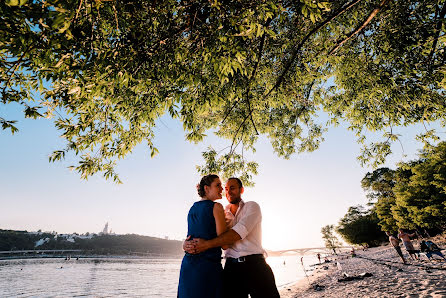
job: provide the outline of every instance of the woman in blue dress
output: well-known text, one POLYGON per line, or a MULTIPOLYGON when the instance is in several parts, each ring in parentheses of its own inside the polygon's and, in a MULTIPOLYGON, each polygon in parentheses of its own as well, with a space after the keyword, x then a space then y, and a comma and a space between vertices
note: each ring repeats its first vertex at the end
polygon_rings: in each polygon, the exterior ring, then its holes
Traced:
MULTIPOLYGON (((221 263, 221 248, 213 248, 201 253, 193 255, 186 253, 183 259, 181 266, 178 293, 179 298, 222 298, 222 275, 223 271, 221 263)), ((192 238, 212 239, 226 231, 226 226, 223 206, 219 203, 213 202, 222 198, 222 185, 218 175, 205 175, 197 186, 198 193, 201 199, 193 204, 188 213, 188 235, 192 238)))

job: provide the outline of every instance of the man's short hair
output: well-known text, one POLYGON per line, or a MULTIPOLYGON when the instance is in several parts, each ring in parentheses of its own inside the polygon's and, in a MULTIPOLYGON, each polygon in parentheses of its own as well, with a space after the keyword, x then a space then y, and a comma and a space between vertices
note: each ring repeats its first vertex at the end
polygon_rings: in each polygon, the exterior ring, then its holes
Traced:
POLYGON ((235 177, 232 177, 228 179, 228 181, 231 180, 236 180, 240 188, 244 187, 243 186, 242 182, 239 178, 235 177))

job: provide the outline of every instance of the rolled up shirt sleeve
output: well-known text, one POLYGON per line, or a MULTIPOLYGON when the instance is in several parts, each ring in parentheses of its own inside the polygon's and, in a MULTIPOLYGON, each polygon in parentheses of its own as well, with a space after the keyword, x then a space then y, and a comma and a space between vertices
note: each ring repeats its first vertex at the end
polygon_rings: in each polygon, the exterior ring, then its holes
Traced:
POLYGON ((240 218, 238 222, 232 229, 243 239, 250 233, 255 226, 261 222, 262 218, 260 207, 256 202, 247 202, 243 208, 246 208, 244 216, 240 218))

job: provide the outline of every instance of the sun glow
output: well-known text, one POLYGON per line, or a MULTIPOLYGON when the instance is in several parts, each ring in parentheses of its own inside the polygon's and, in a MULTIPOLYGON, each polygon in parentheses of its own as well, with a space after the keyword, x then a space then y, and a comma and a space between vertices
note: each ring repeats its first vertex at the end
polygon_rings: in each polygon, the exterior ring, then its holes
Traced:
POLYGON ((282 250, 296 248, 301 248, 304 244, 297 238, 297 234, 292 232, 289 227, 292 226, 287 222, 291 221, 289 219, 285 218, 279 214, 267 214, 263 216, 262 225, 262 242, 264 249, 277 251, 278 250, 282 250))

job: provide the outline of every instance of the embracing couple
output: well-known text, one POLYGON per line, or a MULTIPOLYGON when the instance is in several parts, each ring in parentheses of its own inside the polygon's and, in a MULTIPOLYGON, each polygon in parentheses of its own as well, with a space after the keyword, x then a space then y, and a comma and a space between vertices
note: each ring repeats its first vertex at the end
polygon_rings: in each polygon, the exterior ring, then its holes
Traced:
POLYGON ((188 238, 182 246, 186 253, 182 261, 178 291, 178 298, 247 298, 248 294, 253 298, 271 298, 280 297, 275 282, 273 272, 265 260, 264 256, 265 252, 261 244, 261 221, 262 217, 259 205, 254 202, 245 202, 240 198, 244 190, 241 180, 237 178, 229 178, 225 186, 225 192, 229 205, 224 209, 222 205, 214 201, 222 198, 222 183, 217 175, 208 175, 203 177, 197 187, 198 193, 201 199, 193 204, 188 213, 188 238), (221 262, 221 248, 225 249, 225 265, 223 270, 221 262))

